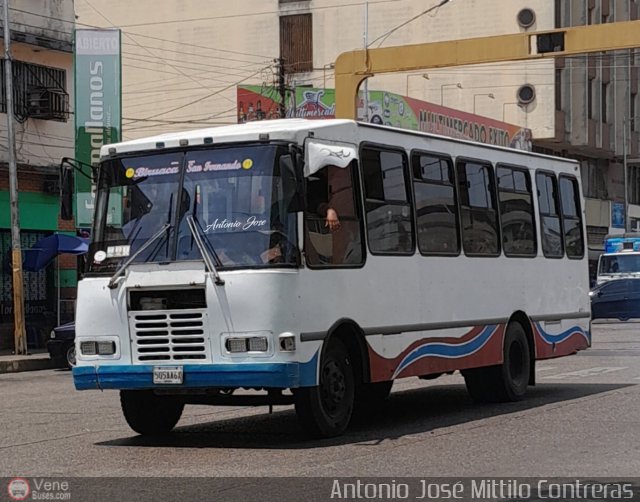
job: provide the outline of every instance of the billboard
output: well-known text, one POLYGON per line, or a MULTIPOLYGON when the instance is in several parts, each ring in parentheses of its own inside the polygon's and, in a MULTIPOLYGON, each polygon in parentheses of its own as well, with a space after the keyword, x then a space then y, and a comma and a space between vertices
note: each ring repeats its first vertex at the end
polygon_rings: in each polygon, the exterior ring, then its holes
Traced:
MULTIPOLYGON (((384 91, 369 91, 368 105, 370 122, 408 129, 432 133, 495 145, 521 149, 530 151, 532 146, 532 135, 530 129, 419 100, 384 91)), ((279 117, 280 98, 274 87, 245 85, 237 88, 238 123, 279 117)), ((315 119, 335 118, 335 89, 327 89, 298 87, 295 91, 288 94, 287 117, 315 119)), ((364 100, 361 92, 358 101, 358 119, 364 118, 364 100)))
MULTIPOLYGON (((74 64, 75 86, 75 159, 88 164, 97 165, 99 161, 99 153, 101 145, 119 141, 121 137, 121 40, 120 29, 76 29, 75 34, 75 53, 74 64)), ((89 178, 81 175, 75 175, 75 210, 74 214, 77 227, 90 227, 94 204, 95 188, 89 178)), ((84 167, 85 174, 90 175, 90 169, 84 167)))

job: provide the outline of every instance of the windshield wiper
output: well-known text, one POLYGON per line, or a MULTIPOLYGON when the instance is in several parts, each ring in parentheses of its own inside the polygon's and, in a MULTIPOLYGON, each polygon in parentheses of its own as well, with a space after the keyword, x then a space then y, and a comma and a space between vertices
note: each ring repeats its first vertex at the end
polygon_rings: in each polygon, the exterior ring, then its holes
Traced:
POLYGON ((118 280, 123 273, 130 264, 145 250, 154 242, 161 236, 165 233, 165 232, 171 225, 167 223, 155 234, 150 238, 131 256, 119 267, 115 273, 111 278, 108 284, 108 289, 116 289, 118 280))
POLYGON ((214 254, 213 258, 208 249, 205 245, 198 229, 197 224, 192 215, 188 215, 186 219, 197 246, 208 269, 210 270, 214 277, 214 281, 216 285, 224 285, 225 281, 220 276, 214 264, 214 256, 216 261, 219 265, 221 263, 214 250, 212 250, 214 254))

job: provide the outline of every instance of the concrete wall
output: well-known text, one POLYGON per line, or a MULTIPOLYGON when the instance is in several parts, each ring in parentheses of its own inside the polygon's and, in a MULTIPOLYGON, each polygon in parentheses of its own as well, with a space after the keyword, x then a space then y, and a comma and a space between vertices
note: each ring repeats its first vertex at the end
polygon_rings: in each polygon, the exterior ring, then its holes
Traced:
POLYGON ((10 4, 10 18, 12 30, 24 35, 32 35, 34 43, 58 45, 53 48, 70 50, 73 38, 74 8, 74 0, 49 0, 45 1, 39 0, 12 0, 10 4))
MULTIPOLYGON (((73 56, 71 50, 74 14, 72 0, 55 0, 44 2, 40 0, 12 0, 10 6, 11 30, 14 38, 24 39, 25 35, 33 35, 32 43, 12 42, 11 49, 14 61, 22 61, 66 70, 66 87, 69 97, 71 112, 73 112, 73 56), (59 42, 58 50, 45 47, 59 42)), ((73 141, 74 136, 73 117, 71 113, 67 122, 29 119, 22 123, 15 123, 17 161, 19 165, 40 166, 57 166, 63 156, 74 156, 73 141)), ((6 115, 0 112, 0 136, 6 144, 7 133, 6 115)), ((0 165, 8 161, 6 148, 0 148, 0 165)), ((0 49, 4 54, 4 45, 0 38, 0 49)))
MULTIPOLYGON (((235 122, 235 85, 239 83, 272 85, 273 79, 273 59, 279 57, 279 15, 311 12, 313 16, 313 72, 292 76, 298 83, 334 87, 333 74, 329 66, 341 52, 363 47, 365 6, 326 0, 314 0, 280 3, 276 0, 245 0, 238 2, 203 0, 161 1, 153 0, 94 2, 95 10, 80 0, 76 6, 79 23, 102 26, 120 26, 123 30, 123 122, 125 139, 188 127, 235 122)), ((552 60, 428 71, 429 80, 404 74, 372 78, 369 89, 384 89, 414 97, 471 112, 479 114, 532 128, 535 138, 554 137, 554 64, 552 60), (524 110, 516 105, 516 90, 524 83, 535 85, 538 99, 524 110)), ((529 30, 549 29, 554 27, 553 1, 545 0, 516 1, 510 0, 466 0, 462 2, 453 1, 403 27, 384 40, 384 46, 511 33, 522 30, 516 20, 517 11, 526 6, 536 11, 536 22, 529 30)), ((368 38, 370 42, 436 3, 419 0, 388 0, 369 2, 368 38)))

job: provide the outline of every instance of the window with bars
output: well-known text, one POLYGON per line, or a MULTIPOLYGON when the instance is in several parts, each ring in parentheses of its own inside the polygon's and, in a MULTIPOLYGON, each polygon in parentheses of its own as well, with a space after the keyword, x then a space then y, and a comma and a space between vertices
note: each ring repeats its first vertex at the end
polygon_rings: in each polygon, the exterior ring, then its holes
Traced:
POLYGON ((313 67, 313 49, 312 26, 312 14, 280 16, 280 55, 284 62, 287 72, 295 73, 312 71, 313 67))
MULTIPOLYGON (((47 120, 67 121, 69 109, 69 98, 66 88, 66 70, 62 69, 18 61, 12 61, 14 109, 16 121, 23 122, 29 118, 35 118, 47 120)), ((7 109, 5 82, 5 61, 3 59, 0 63, 0 112, 6 113, 7 109)))

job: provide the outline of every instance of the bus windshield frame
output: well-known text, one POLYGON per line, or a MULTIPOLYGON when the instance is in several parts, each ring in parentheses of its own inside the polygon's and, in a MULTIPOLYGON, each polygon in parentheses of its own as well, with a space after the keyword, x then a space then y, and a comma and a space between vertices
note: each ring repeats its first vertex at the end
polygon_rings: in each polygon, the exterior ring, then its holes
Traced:
POLYGON ((301 263, 298 246, 296 208, 293 202, 297 198, 296 185, 288 180, 286 163, 291 161, 288 145, 280 143, 254 143, 145 152, 106 159, 101 165, 96 197, 93 234, 87 265, 87 275, 111 275, 164 226, 168 226, 165 233, 134 259, 132 263, 168 263, 203 259, 187 222, 187 216, 193 216, 206 245, 216 257, 218 270, 275 267, 297 267, 301 263))

